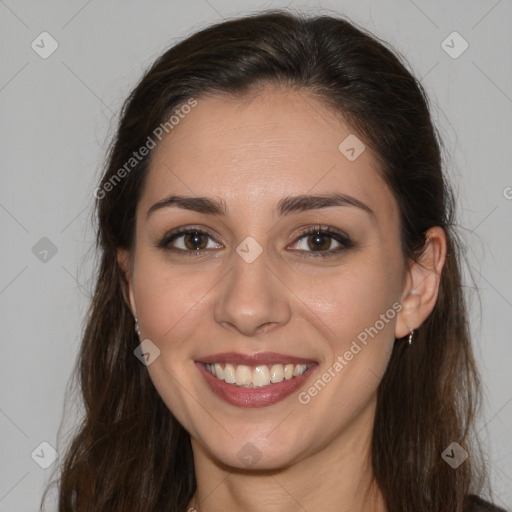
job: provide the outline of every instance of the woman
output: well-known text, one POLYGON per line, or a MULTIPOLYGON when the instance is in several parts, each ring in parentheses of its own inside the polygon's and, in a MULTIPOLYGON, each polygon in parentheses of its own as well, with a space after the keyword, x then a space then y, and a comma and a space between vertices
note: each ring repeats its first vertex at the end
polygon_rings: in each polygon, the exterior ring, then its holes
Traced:
POLYGON ((480 498, 486 477, 473 429, 480 389, 472 349, 460 274, 461 247, 454 229, 454 198, 442 169, 439 144, 422 87, 387 45, 345 20, 326 16, 307 18, 277 10, 221 23, 195 34, 161 55, 127 99, 101 184, 96 190, 101 264, 80 352, 78 368, 86 415, 65 456, 60 482, 59 511, 84 511, 338 511, 409 512, 501 510, 480 498))

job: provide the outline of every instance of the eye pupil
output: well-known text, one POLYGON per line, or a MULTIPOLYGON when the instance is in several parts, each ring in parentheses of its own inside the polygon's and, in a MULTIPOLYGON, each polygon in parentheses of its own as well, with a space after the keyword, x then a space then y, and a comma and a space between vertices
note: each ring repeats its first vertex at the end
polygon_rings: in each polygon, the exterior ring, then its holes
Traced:
POLYGON ((185 244, 189 250, 195 250, 204 249, 206 246, 205 240, 206 238, 203 234, 196 232, 192 232, 194 233, 187 234, 185 237, 185 244), (189 244, 190 240, 192 243, 191 247, 189 244), (203 239, 203 243, 201 245, 201 239, 203 239))
POLYGON ((313 245, 309 244, 308 244, 310 248, 314 250, 323 249, 328 249, 330 245, 330 240, 328 236, 320 234, 310 235, 309 240, 313 239, 314 240, 313 245), (323 241, 325 243, 322 243, 322 239, 323 241))

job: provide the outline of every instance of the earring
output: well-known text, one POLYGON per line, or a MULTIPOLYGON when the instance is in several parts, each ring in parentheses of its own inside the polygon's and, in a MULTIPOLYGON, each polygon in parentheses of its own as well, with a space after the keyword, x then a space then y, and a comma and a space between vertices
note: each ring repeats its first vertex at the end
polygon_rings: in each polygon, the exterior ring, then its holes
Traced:
POLYGON ((138 323, 137 317, 135 317, 135 330, 138 336, 140 337, 140 329, 138 323))
POLYGON ((410 345, 412 344, 412 340, 414 332, 414 329, 411 329, 410 332, 408 340, 408 344, 410 345))

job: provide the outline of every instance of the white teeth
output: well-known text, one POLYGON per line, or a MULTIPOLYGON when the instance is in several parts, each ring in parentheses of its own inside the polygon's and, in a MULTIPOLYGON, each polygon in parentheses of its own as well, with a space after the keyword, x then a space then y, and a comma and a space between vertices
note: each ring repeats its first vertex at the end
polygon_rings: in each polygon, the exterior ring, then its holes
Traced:
POLYGON ((226 383, 230 383, 232 384, 236 383, 235 372, 233 365, 227 363, 224 369, 224 380, 226 383))
POLYGON ((296 365, 293 371, 293 376, 298 376, 302 374, 306 369, 306 365, 296 365))
POLYGON ((281 382, 284 378, 284 369, 282 364, 272 365, 270 372, 270 380, 272 383, 276 383, 281 382))
POLYGON ((206 364, 206 369, 220 380, 224 380, 227 383, 247 387, 263 387, 302 375, 312 364, 285 364, 275 364, 270 367, 266 365, 253 366, 225 364, 224 366, 220 363, 206 364))
POLYGON ((292 364, 287 364, 284 368, 284 375, 285 379, 289 380, 290 379, 293 377, 294 365, 292 364))
POLYGON ((236 384, 241 385, 248 385, 252 383, 252 377, 251 370, 248 366, 242 365, 238 365, 235 375, 236 380, 236 384))
POLYGON ((267 366, 258 366, 253 370, 252 380, 252 384, 257 387, 266 386, 270 384, 270 372, 267 366))
POLYGON ((218 363, 214 365, 215 377, 216 375, 219 379, 223 379, 224 377, 224 372, 220 364, 219 365, 218 363))

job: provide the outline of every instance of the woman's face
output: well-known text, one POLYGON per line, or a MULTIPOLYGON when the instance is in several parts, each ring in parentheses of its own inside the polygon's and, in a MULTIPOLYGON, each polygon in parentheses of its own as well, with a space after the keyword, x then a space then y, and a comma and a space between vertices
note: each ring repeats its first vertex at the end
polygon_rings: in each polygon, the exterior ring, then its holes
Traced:
POLYGON ((392 194, 378 174, 374 155, 355 138, 349 125, 305 93, 267 89, 259 95, 237 102, 214 97, 200 99, 156 148, 137 210, 134 270, 130 280, 130 299, 141 329, 141 340, 149 339, 161 352, 147 368, 153 383, 170 410, 191 435, 193 445, 213 461, 233 467, 269 469, 285 466, 320 452, 333 444, 346 442, 351 431, 371 433, 377 389, 391 354, 405 279, 405 264, 400 250, 398 209, 392 194), (217 376, 211 375, 205 363, 218 363, 217 376), (170 195, 180 196, 181 201, 165 201, 170 195), (191 231, 174 236, 176 230, 191 231))

